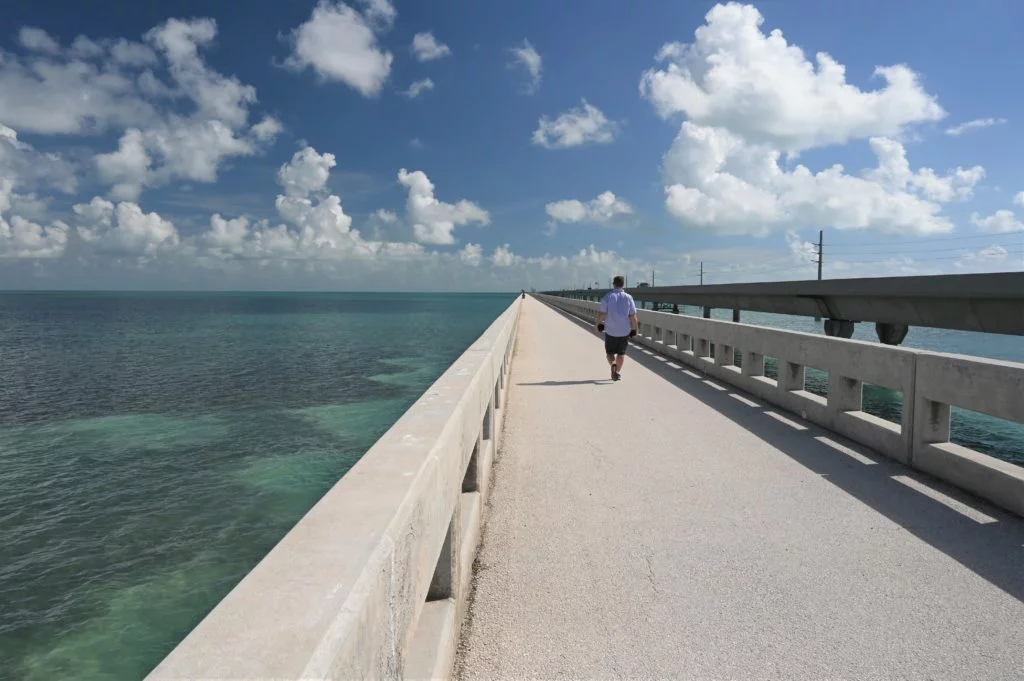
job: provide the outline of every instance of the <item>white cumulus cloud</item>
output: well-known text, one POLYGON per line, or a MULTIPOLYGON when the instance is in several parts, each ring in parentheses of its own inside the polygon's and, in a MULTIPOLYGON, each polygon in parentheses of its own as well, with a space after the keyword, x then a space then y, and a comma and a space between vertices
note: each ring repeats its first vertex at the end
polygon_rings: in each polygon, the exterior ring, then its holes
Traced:
POLYGON ((276 119, 270 116, 265 116, 261 122, 251 127, 251 131, 255 138, 261 142, 269 142, 274 140, 283 130, 282 124, 276 119))
POLYGON ((424 62, 438 59, 450 55, 451 51, 447 45, 438 42, 432 32, 421 32, 414 35, 411 46, 411 50, 420 62, 424 62))
POLYGON ((864 91, 846 81, 845 67, 826 53, 817 54, 813 63, 778 30, 762 33, 763 16, 752 6, 733 2, 713 7, 689 44, 676 42, 663 45, 656 58, 666 65, 643 73, 639 89, 662 116, 686 115, 678 135, 663 161, 666 209, 685 225, 730 234, 759 235, 808 227, 869 230, 892 233, 925 234, 949 232, 954 224, 942 213, 942 204, 970 199, 986 171, 979 165, 939 173, 930 168, 911 169, 904 145, 896 139, 911 125, 938 120, 946 114, 933 96, 924 91, 916 74, 904 65, 878 67, 875 73, 885 81, 881 88, 864 91), (798 152, 843 144, 866 139, 879 163, 854 175, 838 164, 816 171, 802 164, 789 165, 798 152))
POLYGON ((435 188, 425 173, 419 170, 410 172, 403 168, 398 173, 398 181, 408 189, 407 213, 417 240, 423 243, 436 244, 455 244, 454 227, 474 223, 485 225, 490 223, 489 213, 478 205, 468 200, 461 200, 453 204, 440 201, 434 195, 435 188))
POLYGON ((879 183, 888 189, 904 191, 909 189, 919 191, 925 198, 940 202, 948 202, 956 199, 965 200, 972 197, 974 186, 985 177, 984 167, 976 166, 966 169, 958 167, 947 175, 940 175, 930 168, 922 168, 915 171, 911 170, 903 145, 895 140, 883 138, 871 138, 869 143, 879 162, 879 167, 866 173, 866 177, 879 183))
POLYGON ((613 141, 617 130, 616 124, 611 121, 596 107, 590 104, 584 99, 581 107, 571 109, 552 120, 545 116, 540 119, 538 127, 533 134, 532 143, 550 149, 561 149, 592 144, 605 144, 613 141))
POLYGON ((19 32, 19 41, 24 48, 31 51, 52 54, 60 53, 60 45, 44 30, 34 27, 22 27, 19 32))
POLYGON ((313 193, 323 190, 329 178, 330 170, 337 164, 334 155, 329 153, 319 154, 311 147, 307 146, 295 153, 290 161, 279 168, 277 176, 279 182, 288 197, 306 197, 313 193))
POLYGON ((525 69, 529 77, 529 82, 525 92, 532 94, 538 89, 541 81, 543 69, 543 61, 541 56, 528 40, 524 39, 522 45, 510 49, 514 59, 512 66, 521 67, 525 69))
POLYGON ((958 125, 947 128, 945 132, 947 135, 958 136, 971 130, 1003 124, 1008 121, 1004 118, 986 118, 984 119, 974 119, 958 125))
POLYGON ((496 247, 490 258, 492 263, 496 267, 509 267, 521 261, 522 257, 514 254, 511 250, 509 244, 505 244, 496 247))
POLYGON ((124 40, 96 42, 81 36, 67 50, 36 35, 29 42, 46 46, 45 53, 27 60, 0 52, 0 121, 40 134, 84 134, 121 130, 117 149, 96 155, 93 161, 98 179, 111 185, 111 198, 134 201, 145 187, 160 186, 177 179, 205 182, 215 182, 220 166, 230 158, 260 153, 282 129, 276 120, 266 116, 260 124, 249 127, 249 111, 256 101, 255 89, 208 67, 201 52, 211 46, 218 32, 212 19, 169 20, 145 33, 145 44, 124 40), (160 80, 148 66, 164 66, 169 80, 160 80))
MULTIPOLYGON (((284 191, 274 200, 277 212, 283 223, 274 225, 268 220, 252 222, 244 218, 229 219, 215 214, 211 219, 210 229, 198 237, 197 243, 201 251, 220 261, 229 260, 289 262, 293 261, 328 262, 351 260, 382 263, 415 260, 424 256, 423 247, 418 244, 369 240, 353 227, 353 219, 345 211, 340 197, 332 194, 324 196, 331 168, 335 166, 334 154, 318 153, 313 147, 305 147, 294 154, 291 160, 279 169, 278 181, 284 191)), ((394 214, 379 210, 375 216, 383 221, 394 214)))
POLYGON ((112 127, 116 128, 143 125, 157 118, 157 109, 143 97, 136 85, 140 76, 130 71, 125 71, 107 58, 106 47, 93 43, 101 51, 86 58, 74 51, 62 53, 55 41, 52 50, 29 57, 22 57, 0 50, 0 105, 0 123, 25 133, 54 134, 85 134, 102 132, 112 127))
POLYGON ((429 78, 425 78, 421 80, 413 82, 408 89, 402 92, 403 95, 411 99, 418 97, 422 92, 431 90, 435 87, 433 81, 429 78))
POLYGON ((99 176, 105 182, 112 185, 111 196, 117 199, 132 201, 137 199, 149 174, 152 160, 147 151, 142 132, 135 128, 127 130, 119 141, 119 146, 117 151, 97 155, 94 159, 99 176))
POLYGON ((78 182, 75 170, 71 163, 58 154, 50 152, 40 152, 30 145, 20 140, 16 131, 0 123, 0 177, 10 181, 12 189, 29 190, 41 187, 53 187, 65 193, 73 193, 77 188, 78 182))
POLYGON ((458 253, 459 257, 462 262, 476 268, 481 264, 483 257, 483 250, 481 245, 477 244, 467 243, 458 253))
POLYGON ((0 259, 44 259, 60 257, 64 253, 68 238, 68 226, 57 220, 49 226, 45 227, 19 215, 5 216, 11 207, 13 199, 13 183, 10 179, 0 177, 0 259))
POLYGON ((1024 206, 1024 191, 1016 193, 1013 199, 1013 203, 1024 206))
POLYGON ((630 204, 618 197, 611 191, 605 191, 593 199, 585 203, 578 200, 563 200, 546 204, 545 211, 553 222, 570 223, 590 222, 606 224, 619 216, 632 214, 634 210, 630 204))
POLYGON ((956 169, 948 175, 939 175, 930 169, 912 171, 906 166, 903 147, 894 140, 875 138, 870 142, 880 164, 858 176, 849 174, 838 164, 816 173, 801 164, 789 171, 780 164, 781 151, 766 145, 752 145, 723 128, 702 127, 686 121, 664 161, 667 211, 685 224, 728 234, 765 235, 773 231, 812 226, 912 234, 931 234, 951 231, 954 225, 942 215, 940 202, 969 197, 975 183, 984 175, 980 168, 956 169))
POLYGON ((307 21, 292 31, 293 52, 286 61, 286 65, 298 71, 310 67, 322 78, 344 83, 367 97, 377 97, 390 74, 393 55, 378 45, 379 35, 392 25, 396 15, 394 8, 387 0, 372 0, 363 14, 343 2, 320 0, 307 21))
POLYGON ((904 65, 876 67, 875 75, 885 82, 882 88, 864 92, 846 81, 845 67, 825 52, 817 53, 813 64, 798 46, 789 44, 778 28, 767 35, 761 29, 764 18, 754 6, 734 2, 716 5, 705 17, 706 23, 696 30, 693 43, 667 43, 656 56, 666 66, 645 72, 640 83, 641 92, 663 117, 683 113, 692 124, 724 128, 752 143, 764 143, 788 152, 845 143, 851 140, 876 136, 897 136, 907 124, 939 120, 946 114, 936 100, 921 87, 917 74, 904 65))
POLYGON ((971 213, 971 223, 982 231, 990 233, 1005 233, 1018 232, 1024 230, 1024 225, 1011 210, 1001 209, 990 215, 982 218, 978 213, 971 213))
POLYGON ((153 256, 165 250, 171 250, 179 244, 179 235, 174 225, 156 213, 145 213, 137 203, 121 202, 116 205, 99 197, 95 197, 87 204, 77 204, 72 208, 79 219, 77 230, 80 237, 98 253, 131 256, 153 256))

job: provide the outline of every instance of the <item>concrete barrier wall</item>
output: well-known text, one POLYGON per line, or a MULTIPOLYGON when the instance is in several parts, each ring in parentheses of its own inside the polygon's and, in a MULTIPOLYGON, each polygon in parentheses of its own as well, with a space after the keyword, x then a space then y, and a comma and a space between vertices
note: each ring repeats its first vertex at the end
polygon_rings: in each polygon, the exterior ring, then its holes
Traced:
MULTIPOLYGON (((640 310, 637 342, 794 413, 912 467, 925 471, 1024 516, 1024 468, 949 442, 951 409, 952 405, 1024 424, 1024 364, 937 353, 688 316, 640 310), (903 414, 898 425, 863 412, 862 395, 864 382, 885 387, 902 393, 903 414), (827 398, 805 391, 805 373, 808 366, 828 373, 827 398), (764 357, 777 359, 778 380, 764 377, 764 357), (735 366, 735 352, 741 355, 741 366, 735 366)), ((541 295, 540 300, 591 322, 595 321, 598 302, 541 295)))
POLYGON ((446 678, 451 672, 480 533, 480 522, 504 416, 503 401, 522 303, 516 300, 147 678, 156 681, 190 679, 446 678))

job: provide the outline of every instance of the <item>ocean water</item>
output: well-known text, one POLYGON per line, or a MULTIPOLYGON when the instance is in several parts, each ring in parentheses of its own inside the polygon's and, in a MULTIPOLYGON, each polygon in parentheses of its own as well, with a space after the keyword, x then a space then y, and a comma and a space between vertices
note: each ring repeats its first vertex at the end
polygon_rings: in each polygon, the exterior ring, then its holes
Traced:
POLYGON ((0 294, 0 679, 26 681, 140 679, 192 628, 513 300, 513 295, 351 294, 25 294, 0 294))
MULTIPOLYGON (((513 299, 513 295, 354 294, 0 294, 0 681, 123 680, 142 678, 223 597, 513 299)), ((1019 426, 961 411, 954 415, 954 437, 967 445, 1024 464, 1024 434, 1019 426)), ((906 345, 1024 361, 1024 340, 913 328, 906 345)), ((865 407, 895 421, 901 412, 897 394, 875 386, 865 386, 865 407)), ((744 321, 820 333, 813 320, 744 313, 744 321)), ((809 371, 808 388, 822 392, 825 382, 809 371)), ((859 325, 857 336, 871 340, 871 325, 859 325)))

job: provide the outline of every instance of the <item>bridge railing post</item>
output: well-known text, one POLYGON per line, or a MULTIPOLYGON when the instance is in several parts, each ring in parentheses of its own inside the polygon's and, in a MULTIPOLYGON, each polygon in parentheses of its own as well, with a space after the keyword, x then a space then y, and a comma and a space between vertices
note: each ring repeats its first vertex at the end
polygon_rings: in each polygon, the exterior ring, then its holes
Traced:
POLYGON ((863 396, 863 382, 858 379, 841 375, 836 372, 829 372, 829 377, 827 393, 827 409, 834 415, 845 412, 862 410, 863 396))
POLYGON ((716 345, 715 352, 715 363, 719 366, 734 366, 735 362, 734 348, 730 345, 720 343, 716 345))
POLYGON ((693 351, 696 358, 709 358, 711 355, 711 343, 708 338, 700 337, 694 337, 694 344, 693 351))
POLYGON ((805 388, 805 382, 806 366, 778 358, 778 387, 781 392, 803 391, 805 388))
POLYGON ((951 405, 933 401, 924 397, 918 397, 914 406, 915 411, 914 420, 914 451, 926 445, 944 443, 949 442, 951 433, 951 405))
POLYGON ((742 356, 742 375, 749 378, 756 377, 760 377, 764 376, 764 355, 753 351, 743 351, 742 356))

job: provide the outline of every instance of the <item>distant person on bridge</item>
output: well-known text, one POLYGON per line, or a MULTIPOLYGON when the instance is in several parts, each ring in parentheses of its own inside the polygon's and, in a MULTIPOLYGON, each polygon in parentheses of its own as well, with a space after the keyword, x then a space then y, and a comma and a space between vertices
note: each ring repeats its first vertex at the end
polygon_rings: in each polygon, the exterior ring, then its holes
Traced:
POLYGON ((629 339, 636 336, 638 327, 636 304, 631 295, 623 290, 625 281, 622 275, 613 278, 613 290, 606 294, 601 300, 597 317, 597 330, 604 334, 606 356, 611 368, 611 378, 615 381, 619 380, 628 345, 629 339))

